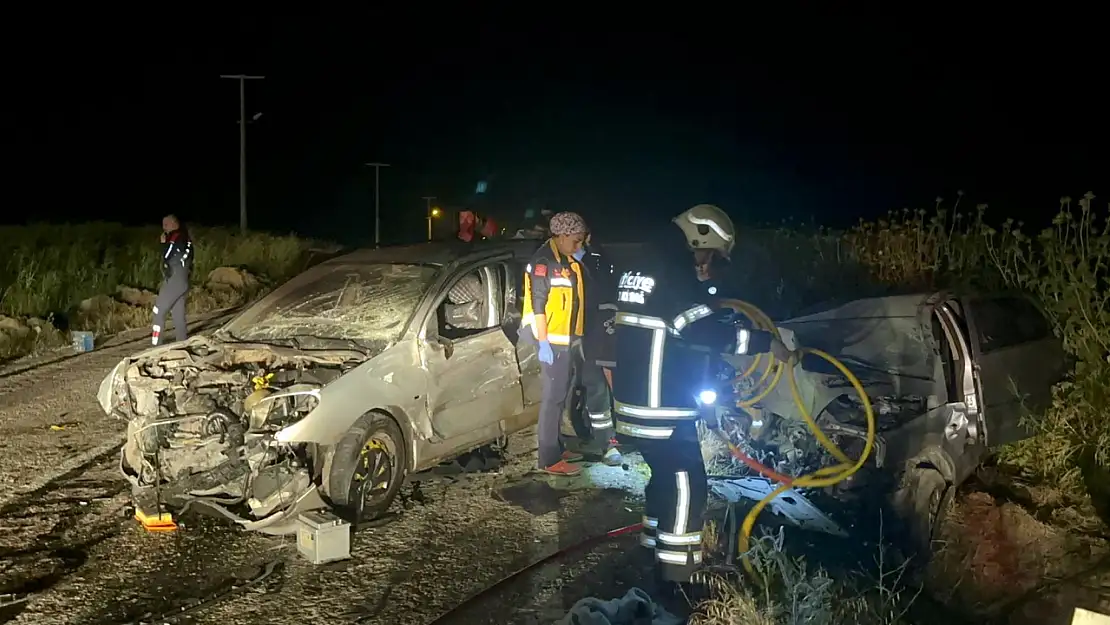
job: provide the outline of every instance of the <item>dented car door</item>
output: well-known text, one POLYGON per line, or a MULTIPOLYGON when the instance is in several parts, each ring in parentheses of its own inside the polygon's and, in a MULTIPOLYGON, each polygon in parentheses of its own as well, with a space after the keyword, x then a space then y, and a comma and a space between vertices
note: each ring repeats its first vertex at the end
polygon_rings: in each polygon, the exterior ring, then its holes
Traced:
POLYGON ((487 436, 485 429, 498 426, 500 421, 523 411, 521 376, 517 363, 515 347, 504 329, 506 287, 502 267, 493 263, 461 271, 448 285, 424 326, 424 339, 418 344, 428 380, 427 406, 434 431, 443 439, 474 436, 476 440, 487 436))
POLYGON ((1023 296, 967 297, 964 304, 983 404, 982 413, 986 428, 987 444, 994 447, 1029 437, 1033 432, 1021 425, 1022 418, 1028 415, 1038 420, 1052 403, 1052 387, 1066 375, 1066 359, 1061 342, 1054 334, 1046 317, 1033 302, 1023 296))

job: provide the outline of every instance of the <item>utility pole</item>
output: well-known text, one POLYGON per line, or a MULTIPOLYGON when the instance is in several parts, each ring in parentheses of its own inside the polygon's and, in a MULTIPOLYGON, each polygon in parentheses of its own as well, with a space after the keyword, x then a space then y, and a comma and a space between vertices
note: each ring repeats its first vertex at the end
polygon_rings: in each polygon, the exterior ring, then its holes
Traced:
POLYGON ((239 122, 240 128, 240 230, 244 235, 247 230, 246 174, 246 127, 245 84, 246 80, 260 80, 265 78, 264 76, 239 74, 241 75, 221 75, 220 77, 226 79, 235 79, 239 81, 240 108, 240 118, 239 122))
POLYGON ((374 167, 375 171, 375 226, 374 230, 375 234, 375 247, 380 247, 380 206, 379 202, 380 198, 379 190, 380 186, 380 179, 379 175, 381 167, 389 167, 389 164, 376 162, 366 163, 365 166, 374 167))
POLYGON ((427 237, 429 243, 433 238, 433 217, 438 216, 432 209, 431 202, 438 198, 434 196, 424 196, 423 198, 426 202, 427 237))

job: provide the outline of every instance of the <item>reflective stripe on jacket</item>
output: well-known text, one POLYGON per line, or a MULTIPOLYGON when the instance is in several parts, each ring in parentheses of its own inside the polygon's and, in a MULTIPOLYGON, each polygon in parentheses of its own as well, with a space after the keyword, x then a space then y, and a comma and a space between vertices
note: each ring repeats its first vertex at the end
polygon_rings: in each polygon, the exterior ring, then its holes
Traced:
POLYGON ((547 320, 547 340, 553 345, 570 345, 571 338, 584 336, 585 308, 584 282, 581 267, 577 261, 559 253, 553 241, 549 240, 536 251, 525 271, 524 282, 522 328, 532 326, 533 337, 539 337, 534 323, 536 311, 542 311, 547 320))

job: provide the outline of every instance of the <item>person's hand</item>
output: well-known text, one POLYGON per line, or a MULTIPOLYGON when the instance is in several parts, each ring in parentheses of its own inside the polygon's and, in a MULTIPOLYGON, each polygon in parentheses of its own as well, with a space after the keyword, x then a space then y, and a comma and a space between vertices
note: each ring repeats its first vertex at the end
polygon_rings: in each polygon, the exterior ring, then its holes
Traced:
POLYGON ((163 243, 163 245, 166 241, 166 236, 167 236, 165 232, 162 232, 160 236, 160 243, 163 243))
POLYGON ((549 365, 553 363, 554 355, 552 348, 549 342, 545 340, 539 341, 538 357, 541 362, 549 365))

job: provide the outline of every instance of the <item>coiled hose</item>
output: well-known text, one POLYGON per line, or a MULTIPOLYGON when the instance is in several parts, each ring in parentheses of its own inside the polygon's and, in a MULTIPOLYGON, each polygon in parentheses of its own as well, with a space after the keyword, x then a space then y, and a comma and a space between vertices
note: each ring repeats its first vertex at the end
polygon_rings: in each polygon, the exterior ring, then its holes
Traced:
MULTIPOLYGON (((877 429, 872 405, 859 379, 838 359, 822 350, 802 347, 794 352, 785 364, 770 354, 758 354, 747 369, 732 382, 752 377, 764 362, 765 366, 754 386, 755 392, 749 398, 738 401, 736 405, 747 412, 774 390, 782 378, 785 370, 789 370, 788 379, 793 400, 811 432, 819 442, 840 464, 822 468, 809 474, 793 478, 774 472, 746 454, 717 429, 717 435, 725 442, 733 456, 762 475, 780 483, 779 487, 767 495, 754 506, 743 521, 740 532, 739 545, 745 570, 755 578, 755 572, 748 555, 752 530, 759 515, 776 497, 793 487, 823 488, 832 486, 849 478, 862 467, 873 449, 877 429), (819 427, 803 401, 794 372, 800 354, 813 354, 829 362, 850 382, 862 402, 867 422, 867 434, 864 449, 859 459, 852 461, 819 427)), ((772 332, 777 339, 781 340, 780 334, 771 319, 756 306, 740 300, 726 299, 721 302, 722 306, 732 309, 748 318, 755 328, 772 332)))

